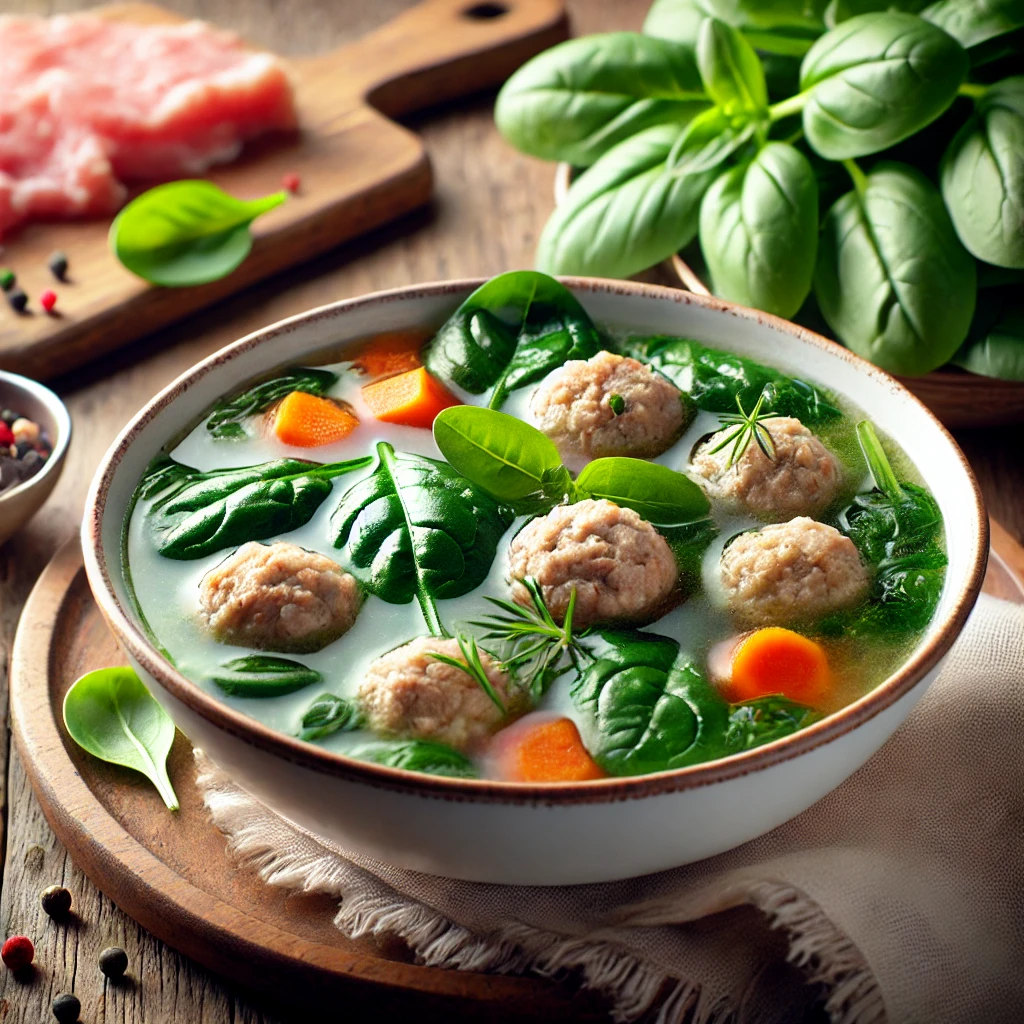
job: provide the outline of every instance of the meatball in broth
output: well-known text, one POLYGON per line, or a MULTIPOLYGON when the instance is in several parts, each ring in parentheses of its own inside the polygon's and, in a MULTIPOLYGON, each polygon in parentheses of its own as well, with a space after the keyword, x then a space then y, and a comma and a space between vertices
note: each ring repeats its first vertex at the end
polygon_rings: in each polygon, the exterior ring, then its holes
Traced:
POLYGON ((690 411, 681 392, 669 381, 637 360, 602 351, 586 361, 572 360, 550 374, 533 394, 530 408, 539 428, 550 437, 564 457, 581 456, 592 458, 611 456, 653 457, 663 453, 679 438, 690 417, 690 411))
POLYGON ((640 623, 652 621, 664 613, 677 584, 678 572, 675 558, 664 537, 632 509, 624 508, 609 501, 588 499, 574 504, 557 506, 551 512, 528 523, 515 537, 510 548, 510 571, 514 601, 528 608, 531 604, 529 593, 520 581, 530 576, 536 580, 548 609, 557 620, 563 621, 573 588, 576 592, 573 622, 582 628, 595 623, 640 623))
POLYGON ((204 576, 199 587, 202 616, 214 637, 223 643, 284 653, 307 653, 317 651, 341 637, 354 623, 362 601, 358 582, 329 557, 281 540, 270 545, 249 541, 204 576))
POLYGON ((750 443, 737 461, 731 466, 732 444, 715 451, 736 428, 731 426, 717 432, 698 448, 691 462, 691 475, 704 489, 710 499, 719 501, 737 511, 744 511, 762 520, 783 521, 796 516, 816 516, 834 502, 843 483, 843 469, 838 459, 820 440, 797 419, 788 417, 773 417, 760 421, 771 437, 774 451, 770 459, 757 443, 750 443))

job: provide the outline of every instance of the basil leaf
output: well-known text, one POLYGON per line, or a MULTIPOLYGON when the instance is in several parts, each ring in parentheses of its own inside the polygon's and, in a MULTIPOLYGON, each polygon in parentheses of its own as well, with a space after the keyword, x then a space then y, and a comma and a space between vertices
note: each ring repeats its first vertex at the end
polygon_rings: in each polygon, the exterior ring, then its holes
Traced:
POLYGON ((258 465, 201 472, 186 466, 173 470, 166 457, 152 464, 139 487, 141 495, 159 494, 145 514, 148 528, 154 533, 156 549, 165 557, 181 560, 201 558, 225 548, 290 532, 307 523, 332 489, 331 479, 368 465, 372 459, 364 457, 333 464, 322 464, 286 458, 258 465))
MULTIPOLYGON (((687 176, 710 175, 721 168, 730 157, 754 138, 760 125, 748 115, 729 116, 721 107, 716 106, 696 117, 678 138, 667 157, 667 167, 673 174, 687 176)), ((704 183, 702 190, 713 179, 709 178, 704 183)))
POLYGON ((815 42, 801 65, 801 90, 810 93, 803 110, 803 127, 812 149, 828 159, 839 160, 879 152, 916 133, 949 107, 968 71, 967 52, 945 32, 916 16, 902 12, 890 11, 860 15, 842 23, 815 42))
POLYGON ((979 259, 1004 267, 1024 268, 1024 94, 1024 76, 1016 76, 991 85, 977 102, 974 114, 955 136, 942 160, 940 172, 942 194, 958 235, 967 249, 979 259))
POLYGON ((981 291, 968 339, 953 359, 954 364, 979 375, 1024 382, 1024 299, 1021 295, 1020 285, 981 291))
POLYGON ((378 463, 371 474, 347 490, 331 519, 335 547, 343 548, 345 566, 368 591, 389 603, 402 604, 417 598, 430 629, 438 636, 442 630, 434 600, 458 597, 476 588, 486 578, 501 538, 514 519, 512 512, 456 472, 451 466, 422 456, 396 453, 391 445, 381 441, 377 446, 378 463))
POLYGON ((691 49, 632 32, 619 32, 568 40, 532 58, 510 77, 498 95, 494 116, 499 131, 519 150, 542 159, 567 161, 578 167, 587 167, 615 144, 654 124, 671 123, 681 127, 709 105, 691 49))
POLYGON ((700 487, 683 475, 665 466, 640 459, 621 457, 609 457, 594 460, 583 469, 576 481, 577 489, 592 498, 609 500, 618 505, 631 508, 653 524, 678 525, 705 518, 710 510, 710 504, 700 487))
POLYGON ((476 778, 477 772, 471 761, 464 755, 450 747, 432 741, 418 740, 368 743, 353 750, 351 756, 358 759, 396 768, 456 778, 476 778))
POLYGON ((751 45, 736 28, 716 18, 707 18, 700 28, 697 44, 697 64, 706 91, 714 103, 730 118, 740 115, 761 116, 766 113, 768 98, 764 73, 757 55, 751 45))
POLYGON ((561 468, 561 459, 552 441, 539 430, 515 417, 492 410, 465 405, 445 409, 435 418, 433 426, 434 438, 442 454, 456 471, 500 501, 513 502, 543 489, 547 475, 561 468))
POLYGON ((249 226, 254 219, 284 202, 289 194, 283 191, 250 201, 237 200, 206 180, 179 180, 151 188, 126 205, 112 222, 109 239, 112 251, 127 269, 151 283, 172 287, 203 284, 225 277, 240 265, 251 250, 252 242, 249 226))
POLYGON ((668 160, 681 135, 677 126, 663 125, 646 129, 613 147, 573 182, 564 201, 555 210, 540 236, 535 265, 548 272, 626 278, 671 256, 696 235, 700 199, 715 175, 715 166, 701 172, 669 169, 668 160))
POLYGON ((714 293, 726 299, 789 318, 799 310, 812 286, 818 239, 818 189, 813 169, 805 157, 790 145, 772 141, 759 151, 752 162, 723 173, 712 185, 702 200, 700 216, 701 249, 710 272, 714 293))
POLYGON ((321 369, 294 367, 279 376, 252 386, 236 396, 218 401, 207 420, 206 426, 209 433, 217 439, 232 439, 243 438, 247 435, 241 425, 244 421, 265 411, 278 401, 295 391, 322 396, 339 380, 337 373, 321 369))
POLYGON ((281 696, 298 690, 323 680, 319 672, 291 659, 266 655, 249 655, 227 661, 208 677, 226 693, 233 696, 257 698, 281 696))
POLYGON ((729 715, 723 745, 732 753, 738 753, 785 737, 819 720, 822 716, 810 708, 780 695, 772 695, 754 699, 745 704, 734 706, 729 715))
POLYGON ((177 811, 179 803, 167 773, 166 762, 175 738, 175 724, 130 667, 112 667, 92 671, 78 679, 67 692, 63 705, 63 719, 68 732, 76 744, 99 759, 139 771, 150 779, 168 808, 177 811))
POLYGON ((587 359, 600 349, 600 334, 577 299, 564 286, 547 275, 531 271, 516 271, 494 277, 470 295, 446 322, 425 349, 423 360, 428 370, 443 381, 477 395, 494 386, 490 406, 498 409, 510 392, 537 381, 569 359, 587 359))
POLYGON ((362 724, 362 716, 354 702, 326 692, 315 700, 304 713, 301 722, 301 728, 298 734, 299 738, 308 741, 319 739, 338 731, 345 731, 357 728, 362 724))
POLYGON ((1011 32, 1024 25, 1024 4, 1019 0, 939 0, 921 11, 921 17, 938 26, 958 41, 963 47, 973 47, 988 40, 1011 32))
POLYGON ((976 265, 959 241, 937 190, 922 174, 907 165, 885 162, 877 164, 859 188, 838 199, 823 221, 814 291, 822 313, 835 334, 854 352, 895 374, 922 375, 948 361, 964 341, 972 318, 976 295, 976 265))

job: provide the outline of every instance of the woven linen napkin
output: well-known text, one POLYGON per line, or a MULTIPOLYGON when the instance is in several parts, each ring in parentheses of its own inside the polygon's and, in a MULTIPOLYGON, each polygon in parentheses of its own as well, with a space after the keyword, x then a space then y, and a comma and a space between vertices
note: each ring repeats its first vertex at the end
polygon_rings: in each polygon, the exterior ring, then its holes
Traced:
POLYGON ((273 886, 335 894, 340 900, 335 925, 348 936, 401 935, 423 963, 457 969, 568 975, 609 996, 615 1020, 653 1019, 659 1024, 794 1021, 814 998, 823 998, 831 1019, 842 1024, 1024 1022, 1024 608, 983 596, 938 678, 898 732, 868 764, 814 807, 770 833, 728 853, 678 869, 622 882, 555 888, 498 886, 431 877, 344 853, 264 808, 198 752, 203 799, 235 856, 273 886))

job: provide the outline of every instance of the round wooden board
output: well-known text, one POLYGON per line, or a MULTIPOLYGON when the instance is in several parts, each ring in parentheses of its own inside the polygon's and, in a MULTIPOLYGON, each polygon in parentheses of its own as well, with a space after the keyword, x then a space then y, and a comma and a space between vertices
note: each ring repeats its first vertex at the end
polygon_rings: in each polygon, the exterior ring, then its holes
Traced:
MULTIPOLYGON (((194 784, 195 772, 191 746, 179 733, 171 755, 170 772, 181 801, 180 813, 168 813, 151 785, 135 773, 94 759, 69 741, 59 720, 63 697, 72 682, 87 670, 125 662, 91 597, 77 542, 66 544, 39 578, 22 615, 11 664, 10 695, 13 731, 29 777, 51 827, 90 879, 118 906, 164 942, 219 973, 277 998, 356 1011, 362 1007, 377 1020, 414 1012, 419 1021, 446 1021, 457 1011, 461 1020, 514 1021, 557 1018, 573 1022, 608 1020, 601 1000, 543 980, 437 969, 417 965, 403 943, 393 940, 347 940, 332 925, 336 902, 326 897, 285 894, 229 860, 222 835, 211 825, 194 784)), ((992 523, 993 548, 985 591, 1024 604, 1024 549, 998 524, 992 523)))

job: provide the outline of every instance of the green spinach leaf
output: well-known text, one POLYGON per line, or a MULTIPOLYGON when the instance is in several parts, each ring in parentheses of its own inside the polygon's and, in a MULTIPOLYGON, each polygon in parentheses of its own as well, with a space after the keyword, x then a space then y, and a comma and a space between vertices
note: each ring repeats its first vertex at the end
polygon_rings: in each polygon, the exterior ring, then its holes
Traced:
POLYGON ((291 693, 323 680, 321 674, 297 661, 276 656, 264 655, 246 655, 226 662, 210 674, 209 678, 226 693, 233 696, 256 698, 275 697, 291 693))
POLYGON ((815 294, 822 313, 835 334, 856 353, 891 372, 910 376, 924 374, 948 361, 967 336, 976 300, 976 264, 960 243, 937 190, 924 176, 907 165, 883 162, 832 206, 824 220, 815 279, 815 294))
POLYGON ((363 716, 354 702, 326 692, 316 699, 303 714, 300 730, 298 734, 299 738, 308 741, 319 739, 339 731, 346 731, 358 728, 363 724, 363 716))
POLYGON ((140 485, 140 493, 155 500, 145 512, 147 525, 154 535, 156 548, 164 557, 181 560, 201 558, 225 548, 290 532, 307 523, 332 489, 332 479, 366 466, 372 461, 368 456, 328 465, 286 458, 254 466, 200 472, 163 456, 154 461, 140 485))
POLYGON ((515 271, 492 278, 469 296, 436 334, 423 353, 426 368, 441 380, 477 395, 493 387, 490 406, 498 409, 511 391, 534 383, 569 359, 587 359, 600 349, 600 336, 587 313, 569 290, 548 275, 531 271, 515 271))
POLYGON ((180 180, 159 185, 146 191, 125 206, 111 224, 109 239, 112 252, 128 270, 151 283, 172 287, 204 284, 225 277, 242 263, 253 247, 249 227, 253 220, 284 202, 289 194, 283 191, 250 201, 238 200, 206 180, 180 180))
POLYGON ((68 732, 75 743, 97 758, 142 772, 151 781, 170 810, 178 810, 179 803, 167 773, 166 762, 175 738, 175 724, 130 667, 112 667, 92 671, 78 679, 67 692, 63 705, 63 719, 68 732))
POLYGON ((698 67, 706 92, 727 117, 762 117, 767 115, 768 94, 763 69, 756 53, 751 45, 737 29, 717 18, 707 18, 699 30, 696 50, 698 67))
POLYGON ((876 153, 914 134, 939 116, 952 103, 969 67, 965 49, 944 31, 914 15, 896 11, 863 14, 843 22, 816 41, 804 59, 801 69, 801 89, 808 95, 803 110, 803 125, 809 144, 822 156, 836 160, 876 153))
POLYGON ((497 98, 494 117, 499 131, 521 151, 543 159, 567 161, 577 167, 587 167, 618 142, 652 125, 669 123, 681 127, 709 105, 691 49, 632 32, 618 32, 569 40, 531 59, 510 77, 497 98))
POLYGON ((682 474, 662 465, 638 459, 619 457, 595 459, 583 469, 576 481, 576 486, 581 495, 597 499, 605 499, 634 510, 651 523, 670 526, 688 523, 706 518, 710 510, 710 504, 700 487, 682 474))
POLYGON ((1024 2, 1020 0, 938 0, 921 11, 921 17, 943 29, 963 46, 968 48, 973 47, 1024 26, 1024 2))
POLYGON ((703 558, 708 547, 720 531, 712 518, 706 518, 682 525, 659 527, 659 531, 665 538, 674 555, 679 571, 679 586, 683 595, 687 597, 700 590, 703 558))
POLYGON ((407 603, 416 598, 433 635, 444 635, 434 600, 462 596, 482 583, 492 564, 499 540, 514 520, 513 513, 445 463, 417 455, 395 453, 392 445, 382 442, 377 445, 377 464, 372 473, 346 492, 331 519, 335 535, 334 546, 343 549, 345 566, 369 592, 392 604, 407 603))
POLYGON ((738 753, 785 737, 819 720, 821 715, 809 708, 779 695, 772 695, 755 699, 745 704, 735 705, 730 712, 723 743, 729 753, 738 753))
POLYGON ((751 162, 723 173, 712 185, 702 200, 700 216, 701 247, 711 275, 714 293, 727 299, 785 317, 795 315, 811 290, 816 256, 818 232, 818 191, 813 169, 805 157, 792 146, 773 141, 760 150, 751 162))
POLYGON ((957 365, 979 375, 1024 382, 1024 294, 1019 283, 1013 286, 990 289, 979 293, 978 303, 968 339, 952 361, 957 365))
POLYGON ((247 437, 243 424, 246 420, 267 410, 275 403, 296 390, 319 396, 323 395, 338 381, 338 375, 330 371, 312 368, 293 367, 280 376, 254 385, 236 396, 218 401, 207 420, 206 427, 211 436, 220 439, 241 439, 247 437))
POLYGON ((472 763, 465 755, 443 744, 424 740, 409 740, 405 741, 368 743, 353 750, 351 756, 358 759, 396 768, 455 778, 474 778, 478 775, 472 763))

